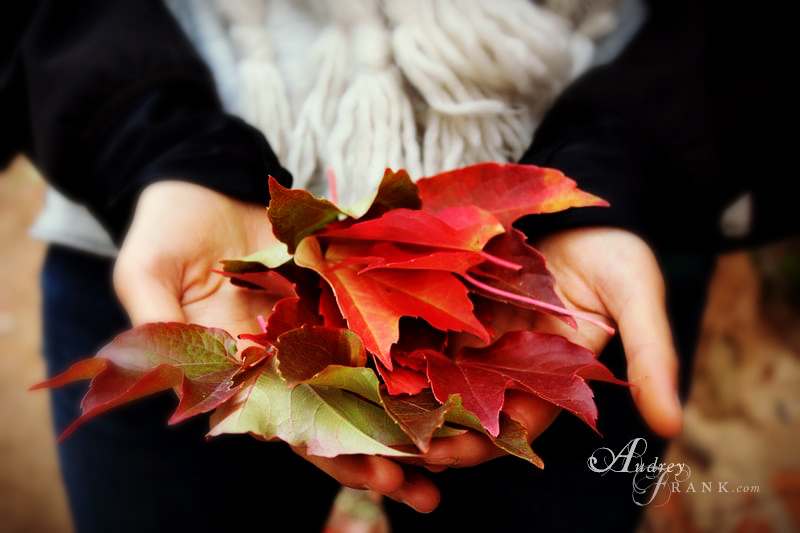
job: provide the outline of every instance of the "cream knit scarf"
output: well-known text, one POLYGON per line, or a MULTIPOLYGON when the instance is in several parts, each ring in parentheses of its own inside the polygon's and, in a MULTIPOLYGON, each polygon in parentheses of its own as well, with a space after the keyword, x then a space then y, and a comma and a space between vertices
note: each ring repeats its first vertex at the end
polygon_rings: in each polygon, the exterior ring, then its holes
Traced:
POLYGON ((565 85, 586 67, 592 55, 592 40, 614 28, 614 0, 328 0, 216 0, 212 3, 187 0, 194 12, 197 44, 204 48, 231 110, 263 131, 282 163, 294 174, 295 186, 328 196, 336 194, 341 204, 350 205, 376 188, 386 167, 407 169, 414 178, 481 161, 515 161, 525 151, 543 114, 565 85), (327 190, 326 173, 329 169, 336 177, 337 193, 327 190))

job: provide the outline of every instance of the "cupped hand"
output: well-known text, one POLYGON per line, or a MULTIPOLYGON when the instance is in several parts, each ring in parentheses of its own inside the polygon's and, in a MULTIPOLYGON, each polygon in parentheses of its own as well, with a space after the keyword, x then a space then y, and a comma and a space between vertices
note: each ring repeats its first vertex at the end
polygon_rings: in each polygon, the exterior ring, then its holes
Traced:
MULTIPOLYGON (((631 390, 640 413, 651 428, 660 435, 670 437, 679 433, 682 422, 681 408, 677 393, 677 360, 665 306, 664 284, 658 264, 648 245, 640 238, 624 229, 602 228, 583 228, 556 233, 534 244, 546 257, 549 268, 556 280, 556 291, 566 307, 583 313, 616 327, 620 333, 628 365, 628 381, 634 385, 631 390)), ((446 467, 476 465, 504 454, 487 437, 476 432, 468 432, 463 435, 435 440, 423 460, 431 471, 446 467)), ((508 391, 504 410, 527 429, 529 442, 533 440, 551 424, 559 412, 559 407, 518 391, 508 391)), ((538 318, 530 325, 536 331, 558 334, 599 354, 610 340, 608 333, 595 325, 579 319, 579 329, 573 329, 551 315, 537 314, 538 318)), ((507 323, 510 328, 519 327, 519 316, 500 316, 495 322, 507 323)))
MULTIPOLYGON (((637 408, 652 430, 663 437, 674 437, 682 427, 682 412, 677 390, 678 362, 666 309, 664 281, 657 261, 649 246, 638 236, 622 229, 599 227, 576 229, 557 233, 535 244, 548 260, 548 266, 556 280, 556 290, 567 307, 590 314, 615 326, 620 334, 627 362, 627 376, 637 408)), ((538 329, 561 334, 599 354, 611 338, 601 329, 582 322, 576 331, 551 317, 544 317, 538 329)))
POLYGON ((222 328, 234 335, 258 332, 257 316, 270 314, 275 297, 255 291, 245 291, 234 286, 223 276, 212 271, 219 268, 222 259, 238 259, 266 247, 274 240, 264 206, 241 202, 201 186, 181 181, 162 181, 148 186, 139 198, 132 224, 122 244, 114 269, 114 282, 116 293, 134 326, 150 322, 178 321, 222 328))
MULTIPOLYGON (((222 328, 234 335, 259 331, 257 316, 270 314, 275 298, 264 293, 239 289, 211 270, 219 267, 219 260, 241 258, 266 247, 275 242, 264 207, 238 201, 201 186, 179 181, 164 181, 148 186, 140 196, 132 224, 121 247, 114 271, 115 289, 134 326, 151 322, 178 321, 222 328)), ((414 469, 383 457, 358 455, 326 458, 307 455, 303 450, 295 449, 297 453, 344 485, 353 488, 368 488, 424 512, 432 511, 439 502, 439 492, 433 483, 414 469)))

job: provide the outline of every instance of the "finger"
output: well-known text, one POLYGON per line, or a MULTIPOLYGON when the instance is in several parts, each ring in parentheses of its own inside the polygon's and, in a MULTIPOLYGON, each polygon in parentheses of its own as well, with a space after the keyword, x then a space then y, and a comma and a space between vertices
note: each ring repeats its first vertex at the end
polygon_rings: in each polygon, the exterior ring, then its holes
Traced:
POLYGON ((456 468, 474 466, 506 454, 493 443, 488 437, 475 431, 469 431, 459 436, 434 439, 429 450, 422 458, 423 462, 428 465, 432 465, 434 470, 440 466, 452 467, 456 468))
POLYGON ((634 385, 631 390, 638 409, 650 427, 657 433, 668 438, 679 433, 682 425, 681 407, 677 394, 677 379, 678 361, 666 312, 664 297, 663 283, 659 275, 657 279, 642 279, 637 293, 627 301, 623 309, 618 314, 618 325, 628 363, 628 380, 634 385))
POLYGON ((347 455, 332 458, 304 455, 306 459, 345 486, 357 489, 369 489, 405 504, 420 512, 429 512, 435 509, 439 502, 440 496, 438 489, 428 478, 410 468, 405 469, 395 462, 381 456, 347 455))
POLYGON ((526 430, 528 442, 532 442, 551 425, 561 411, 559 407, 554 404, 537 397, 531 394, 520 391, 510 390, 507 394, 503 410, 508 415, 523 426, 526 430))
POLYGON ((441 495, 439 490, 431 480, 416 469, 412 467, 404 467, 405 478, 405 482, 399 491, 386 494, 386 496, 396 501, 408 505, 417 511, 423 513, 433 512, 440 502, 441 495))
POLYGON ((154 322, 184 321, 184 315, 176 290, 160 279, 148 276, 140 272, 131 272, 128 268, 114 268, 114 286, 118 298, 128 314, 133 326, 154 322))

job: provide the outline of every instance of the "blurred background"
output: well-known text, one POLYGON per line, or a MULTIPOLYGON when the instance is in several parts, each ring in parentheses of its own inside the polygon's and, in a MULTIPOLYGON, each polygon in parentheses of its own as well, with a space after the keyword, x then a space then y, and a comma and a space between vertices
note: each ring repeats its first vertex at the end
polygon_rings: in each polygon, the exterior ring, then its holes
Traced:
MULTIPOLYGON (((686 412, 685 428, 662 461, 689 464, 697 493, 673 493, 668 501, 660 501, 648 506, 640 533, 800 532, 800 239, 719 257, 697 357, 694 385, 686 412), (712 482, 715 490, 703 492, 701 482, 712 482), (728 493, 718 490, 718 482, 726 482, 728 493)), ((45 245, 28 237, 28 231, 44 200, 44 184, 25 160, 17 160, 7 172, 0 174, 0 533, 71 533, 69 513, 59 475, 46 392, 27 392, 28 387, 44 378, 44 366, 39 353, 39 309, 38 276, 45 245)), ((329 533, 385 530, 375 498, 353 491, 344 492, 331 521, 329 533)))

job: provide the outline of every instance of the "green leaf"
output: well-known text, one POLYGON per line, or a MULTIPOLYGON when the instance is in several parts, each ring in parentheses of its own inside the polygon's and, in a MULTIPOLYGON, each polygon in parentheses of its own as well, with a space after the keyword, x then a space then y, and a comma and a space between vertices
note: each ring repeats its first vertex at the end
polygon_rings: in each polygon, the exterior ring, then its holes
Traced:
POLYGON ((226 272, 237 273, 260 271, 266 270, 259 267, 266 267, 266 269, 274 269, 290 261, 292 258, 288 251, 287 245, 282 242, 275 242, 266 248, 240 259, 222 261, 226 272))
POLYGON ((424 391, 415 395, 389 395, 385 389, 381 389, 381 399, 387 412, 412 439, 418 448, 425 453, 429 450, 431 440, 436 432, 444 425, 446 415, 452 405, 439 403, 429 390, 424 391))
POLYGON ((267 213, 272 226, 274 235, 282 242, 286 244, 289 253, 294 253, 299 242, 306 236, 334 221, 344 214, 340 209, 327 200, 315 197, 305 190, 286 189, 277 182, 274 178, 270 178, 269 184, 271 197, 267 213))
POLYGON ((386 169, 384 176, 379 186, 375 198, 372 203, 371 210, 390 210, 399 208, 416 209, 421 209, 421 201, 419 197, 418 188, 405 169, 401 169, 395 172, 390 169, 386 169))
POLYGON ((521 424, 503 412, 500 413, 499 422, 499 431, 497 435, 490 434, 483 426, 478 418, 472 413, 463 407, 460 395, 452 394, 447 401, 446 422, 469 428, 484 433, 497 447, 506 452, 529 462, 540 468, 544 467, 543 461, 531 448, 526 430, 521 424))
MULTIPOLYGON (((279 439, 293 446, 303 448, 311 455, 332 457, 343 454, 368 454, 401 457, 415 455, 395 448, 414 444, 380 406, 366 400, 355 394, 335 387, 313 383, 305 383, 290 387, 279 375, 274 360, 248 375, 233 398, 212 414, 210 436, 226 433, 246 433, 265 440, 279 439)), ((340 379, 349 372, 362 375, 365 368, 339 367, 336 372, 341 374, 340 379)))

